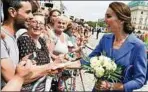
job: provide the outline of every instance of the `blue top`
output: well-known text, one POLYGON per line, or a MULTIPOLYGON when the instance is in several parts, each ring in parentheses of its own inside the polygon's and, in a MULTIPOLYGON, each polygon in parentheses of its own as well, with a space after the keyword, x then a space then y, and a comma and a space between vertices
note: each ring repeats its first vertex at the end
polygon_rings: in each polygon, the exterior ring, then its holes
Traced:
MULTIPOLYGON (((106 34, 108 35, 104 35, 100 41, 100 42, 92 52, 89 56, 90 58, 92 57, 101 55, 101 52, 105 51, 107 56, 111 58, 114 58, 115 62, 120 65, 124 67, 125 70, 124 71, 123 76, 124 78, 122 82, 123 82, 124 87, 124 91, 127 92, 133 91, 134 89, 138 89, 142 87, 144 84, 146 80, 147 65, 146 58, 146 49, 143 42, 137 38, 134 34, 130 34, 126 40, 123 44, 119 49, 113 49, 114 34, 106 34)), ((81 64, 89 64, 89 63, 83 60, 80 60, 81 64)))

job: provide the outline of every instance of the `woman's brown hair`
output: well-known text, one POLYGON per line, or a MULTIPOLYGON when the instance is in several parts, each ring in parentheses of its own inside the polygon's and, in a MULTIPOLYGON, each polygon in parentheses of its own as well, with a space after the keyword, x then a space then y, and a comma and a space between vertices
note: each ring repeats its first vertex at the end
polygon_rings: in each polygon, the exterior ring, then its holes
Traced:
POLYGON ((48 23, 52 22, 51 21, 50 17, 51 17, 54 12, 58 12, 61 16, 61 11, 58 10, 58 9, 54 9, 49 12, 49 16, 47 22, 48 23))
POLYGON ((118 18, 119 19, 122 21, 124 21, 124 27, 123 28, 125 33, 131 34, 134 30, 135 28, 132 26, 131 21, 131 12, 129 7, 125 4, 121 2, 113 2, 109 4, 109 8, 110 8, 114 11, 118 18))

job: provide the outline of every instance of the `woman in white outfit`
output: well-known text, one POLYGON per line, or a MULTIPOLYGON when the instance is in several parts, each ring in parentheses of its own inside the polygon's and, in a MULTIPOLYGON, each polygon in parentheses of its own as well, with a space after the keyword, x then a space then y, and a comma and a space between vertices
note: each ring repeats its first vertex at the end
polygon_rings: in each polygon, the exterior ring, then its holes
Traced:
MULTIPOLYGON (((66 28, 68 23, 68 19, 64 16, 60 16, 56 18, 54 23, 54 27, 53 31, 52 31, 54 35, 51 36, 51 40, 52 42, 51 41, 52 45, 51 43, 53 49, 52 52, 52 58, 54 59, 58 59, 62 57, 60 56, 62 56, 67 53, 68 53, 68 35, 63 32, 66 28)), ((63 56, 62 58, 64 58, 63 56)))

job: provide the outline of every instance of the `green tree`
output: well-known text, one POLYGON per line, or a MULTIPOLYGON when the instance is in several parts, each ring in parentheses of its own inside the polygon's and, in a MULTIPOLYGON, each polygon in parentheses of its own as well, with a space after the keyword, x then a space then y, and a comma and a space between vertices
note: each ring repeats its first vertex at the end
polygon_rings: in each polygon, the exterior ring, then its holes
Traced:
POLYGON ((106 22, 105 24, 104 19, 98 19, 98 21, 86 21, 86 22, 89 26, 96 27, 96 25, 99 27, 106 27, 106 22))
POLYGON ((106 25, 105 21, 103 20, 105 19, 98 19, 98 25, 101 27, 105 27, 106 25))
POLYGON ((88 21, 86 22, 89 26, 96 27, 96 23, 98 22, 92 21, 88 21))

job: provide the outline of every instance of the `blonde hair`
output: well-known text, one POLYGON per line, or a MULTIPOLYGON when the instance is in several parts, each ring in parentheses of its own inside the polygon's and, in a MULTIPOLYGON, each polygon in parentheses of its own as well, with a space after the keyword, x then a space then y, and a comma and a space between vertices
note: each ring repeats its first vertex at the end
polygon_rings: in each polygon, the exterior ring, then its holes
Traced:
POLYGON ((57 20, 62 20, 66 22, 66 25, 68 25, 70 21, 69 22, 69 18, 63 15, 59 16, 55 19, 55 23, 57 20))
POLYGON ((35 12, 34 11, 33 16, 39 15, 42 16, 45 16, 39 11, 35 12))
POLYGON ((36 11, 38 12, 33 13, 34 18, 36 18, 38 20, 42 21, 44 24, 45 26, 45 20, 46 22, 45 17, 40 11, 36 11))

